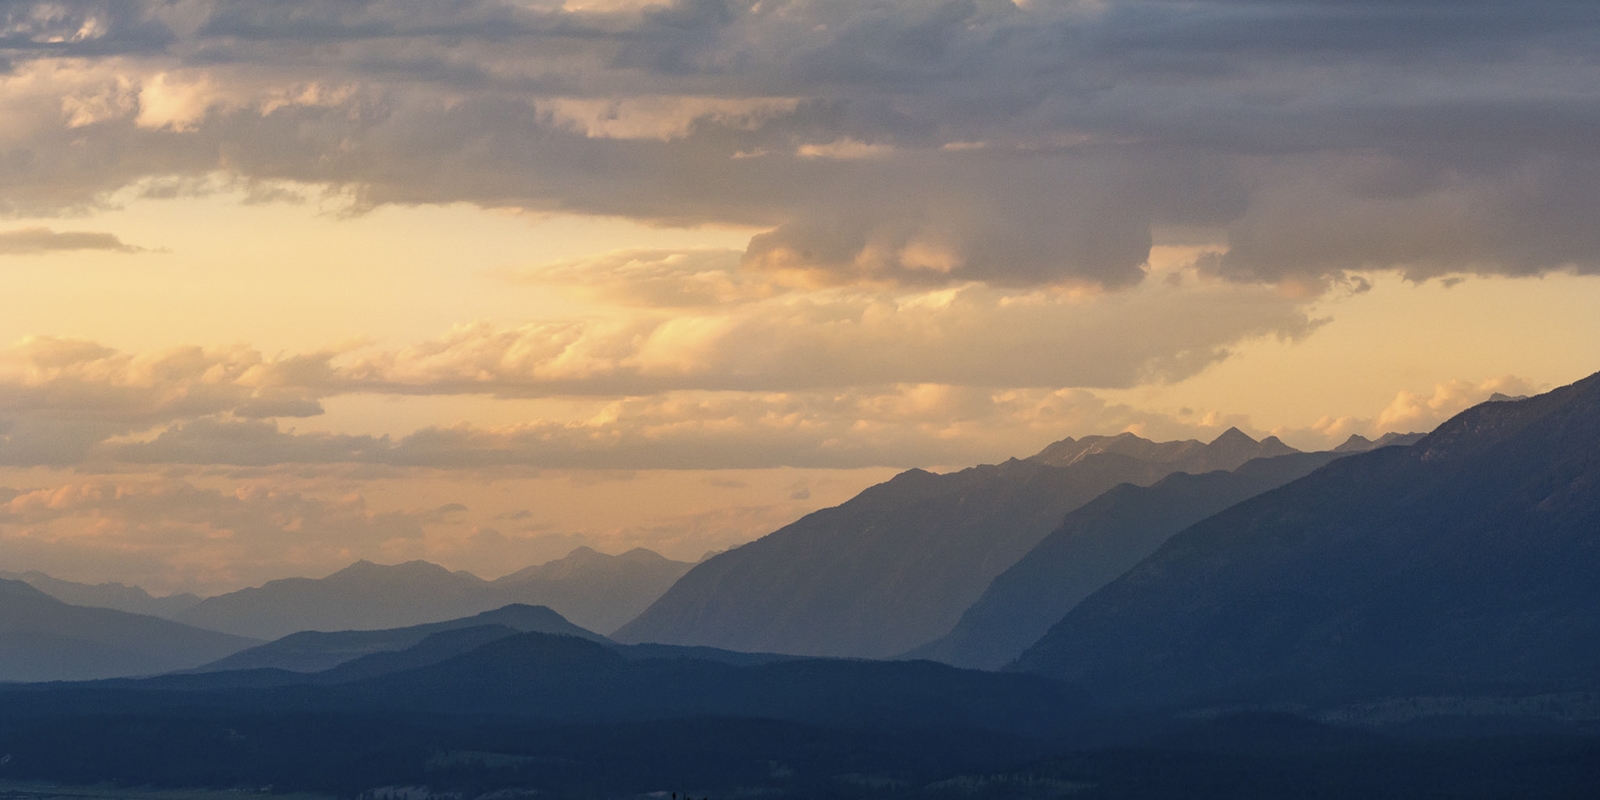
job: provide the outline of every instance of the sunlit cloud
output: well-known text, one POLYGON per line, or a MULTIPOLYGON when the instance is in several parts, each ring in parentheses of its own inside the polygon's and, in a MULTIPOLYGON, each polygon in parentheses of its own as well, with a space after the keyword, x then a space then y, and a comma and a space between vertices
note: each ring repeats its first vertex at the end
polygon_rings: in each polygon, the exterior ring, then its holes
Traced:
POLYGON ((1457 379, 1435 385, 1430 392, 1398 391, 1390 403, 1373 417, 1322 417, 1311 427, 1332 442, 1343 439, 1353 434, 1373 438, 1388 432, 1427 432, 1465 409, 1499 396, 1512 399, 1538 393, 1544 390, 1519 376, 1507 375, 1476 381, 1457 379))

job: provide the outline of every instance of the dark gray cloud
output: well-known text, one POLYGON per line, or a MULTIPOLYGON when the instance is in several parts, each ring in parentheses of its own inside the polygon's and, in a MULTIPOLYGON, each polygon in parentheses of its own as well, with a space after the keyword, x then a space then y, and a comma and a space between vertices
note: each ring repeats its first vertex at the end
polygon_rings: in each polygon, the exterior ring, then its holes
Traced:
MULTIPOLYGON (((1210 227, 1235 245, 1219 270, 1242 280, 1321 280, 1348 269, 1399 268, 1416 278, 1458 272, 1533 274, 1554 269, 1599 270, 1593 231, 1600 186, 1600 63, 1600 6, 1589 2, 1131 1, 1078 2, 786 0, 688 0, 614 11, 567 11, 557 2, 193 2, 5 4, 0 53, 19 72, 62 54, 129 53, 106 70, 206 82, 177 122, 137 116, 141 101, 81 116, 65 137, 59 94, 17 107, 37 123, 0 143, 0 204, 13 212, 91 204, 100 193, 146 176, 227 170, 247 178, 322 182, 353 191, 362 204, 454 202, 627 215, 674 223, 733 222, 770 226, 745 255, 750 268, 804 268, 838 281, 979 279, 1008 285, 1080 279, 1115 286, 1137 282, 1154 227, 1210 227), (691 98, 702 104, 639 103, 641 98, 691 98), (727 103, 770 104, 742 116, 727 103)), ((113 76, 83 76, 79 93, 113 76)))

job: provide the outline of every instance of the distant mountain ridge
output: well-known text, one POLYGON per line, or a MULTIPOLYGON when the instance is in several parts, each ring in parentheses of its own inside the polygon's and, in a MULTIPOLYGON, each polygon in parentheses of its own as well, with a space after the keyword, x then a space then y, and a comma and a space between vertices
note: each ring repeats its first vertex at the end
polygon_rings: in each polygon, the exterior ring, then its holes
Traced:
POLYGON ((421 560, 390 566, 360 561, 324 578, 288 578, 206 599, 173 615, 189 625, 271 640, 299 631, 381 630, 464 618, 514 603, 549 606, 585 630, 605 630, 638 613, 693 565, 673 561, 641 548, 613 557, 582 547, 562 558, 490 582, 465 571, 453 571, 421 560))
POLYGON ((0 681, 82 680, 157 673, 196 666, 257 644, 256 640, 195 628, 165 619, 102 608, 79 607, 62 602, 23 582, 0 579, 0 681))
POLYGON ((1218 470, 1231 470, 1253 459, 1266 458, 1299 452, 1272 435, 1258 442, 1235 427, 1230 427, 1209 444, 1194 440, 1155 442, 1127 432, 1111 436, 1087 436, 1080 439, 1067 438, 1051 444, 1027 460, 1057 466, 1071 466, 1095 454, 1113 453, 1145 461, 1171 465, 1174 472, 1202 473, 1218 470))
POLYGON ((494 580, 491 584, 520 603, 547 606, 558 611, 576 624, 593 631, 609 633, 635 617, 653 602, 694 565, 688 562, 674 561, 641 546, 614 556, 600 553, 588 547, 578 547, 561 559, 530 567, 494 580))
POLYGON ((1139 703, 1218 701, 1309 702, 1323 696, 1477 692, 1520 687, 1600 689, 1600 501, 1600 374, 1537 397, 1483 403, 1455 416, 1412 446, 1383 448, 1339 460, 1304 478, 1244 502, 1184 530, 1125 575, 1083 601, 1016 662, 1014 667, 1081 682, 1106 696, 1139 703))
POLYGON ((1421 433, 1405 433, 1389 432, 1382 435, 1376 440, 1371 440, 1358 434, 1353 434, 1344 442, 1334 448, 1332 452, 1339 453, 1357 453, 1390 446, 1407 446, 1413 444, 1423 438, 1427 434, 1421 433))
POLYGON ((1132 435, 1064 440, 1032 458, 976 467, 941 476, 915 469, 866 490, 840 506, 819 511, 773 533, 698 564, 641 615, 612 634, 619 641, 693 645, 817 656, 888 658, 946 634, 995 577, 1027 553, 1071 511, 1118 484, 1148 485, 1185 468, 1233 468, 1259 455, 1297 452, 1273 438, 1259 443, 1233 428, 1209 445, 1187 442, 1157 444, 1132 435))
POLYGON ((153 596, 141 587, 112 582, 91 584, 62 580, 38 571, 30 571, 19 573, 0 571, 0 579, 16 580, 24 582, 57 599, 72 605, 113 609, 133 613, 168 618, 200 602, 202 598, 191 593, 182 593, 159 597, 153 596))

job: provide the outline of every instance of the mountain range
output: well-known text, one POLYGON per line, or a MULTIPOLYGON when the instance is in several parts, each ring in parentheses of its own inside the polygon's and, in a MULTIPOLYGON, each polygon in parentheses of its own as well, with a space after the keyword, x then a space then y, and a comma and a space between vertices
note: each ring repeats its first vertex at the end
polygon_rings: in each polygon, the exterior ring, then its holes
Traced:
POLYGON ((1600 689, 1600 451, 1600 374, 1537 397, 1487 402, 1466 410, 1409 447, 1388 447, 1340 459, 1299 480, 1237 504, 1172 536, 1150 557, 1076 606, 1014 663, 1013 668, 1072 680, 1118 702, 1142 704, 1268 702, 1314 703, 1408 696, 1589 691, 1600 689))
POLYGON ((86 680, 106 677, 151 674, 199 666, 260 642, 253 639, 200 629, 163 619, 104 608, 70 606, 21 581, 0 579, 0 681, 86 680))
POLYGON ((1299 453, 1252 460, 1232 472, 1218 470, 1202 474, 1175 473, 1146 488, 1123 483, 1066 515, 1065 520, 1015 564, 994 579, 948 634, 903 656, 909 658, 928 658, 969 668, 998 669, 1016 658, 1080 601, 1127 571, 1177 532, 1240 501, 1303 476, 1340 456, 1336 453, 1299 453))
MULTIPOLYGON (((1420 438, 1353 439, 1331 453, 1281 453, 1217 462, 1194 448, 1114 436, 1075 440, 1039 457, 941 475, 913 471, 692 569, 654 605, 685 611, 689 631, 722 620, 746 642, 761 641, 759 613, 770 616, 771 639, 797 643, 855 612, 886 637, 914 638, 882 623, 951 587, 973 597, 914 652, 955 661, 994 661, 1025 647, 1003 672, 968 670, 926 660, 878 661, 728 652, 701 642, 620 644, 568 623, 550 609, 514 605, 433 625, 294 635, 229 656, 252 642, 211 638, 220 655, 200 670, 136 679, 0 686, 0 780, 172 787, 262 787, 354 797, 719 796, 895 798, 1410 797, 1591 797, 1600 771, 1600 374, 1541 396, 1481 403, 1420 438)), ((218 634, 124 612, 68 606, 19 581, 0 581, 0 653, 67 653, 94 634, 112 657, 134 660, 140 648, 177 650, 218 634)), ((280 597, 332 599, 363 581, 470 586, 484 584, 428 564, 356 565, 343 578, 279 586, 280 597)))
POLYGON ((940 475, 913 469, 866 490, 840 506, 821 510, 755 541, 705 560, 690 570, 639 617, 611 634, 621 642, 655 642, 808 655, 879 658, 892 657, 946 634, 995 577, 1015 563, 1060 524, 1064 515, 1118 484, 1149 485, 1170 474, 1191 469, 1232 469, 1254 458, 1295 452, 1273 437, 1259 443, 1233 428, 1208 445, 1194 441, 1157 444, 1129 434, 1058 441, 1034 457, 940 475))
POLYGON ((515 603, 548 606, 584 629, 608 631, 636 615, 692 566, 640 548, 612 557, 582 546, 562 559, 531 567, 493 581, 419 560, 391 566, 361 561, 322 579, 290 578, 205 599, 172 615, 176 620, 199 627, 265 639, 275 639, 301 630, 330 631, 387 629, 457 619, 515 603))
POLYGON ((0 579, 20 581, 28 584, 48 595, 71 605, 114 609, 131 613, 168 618, 199 603, 202 599, 193 593, 180 593, 159 597, 153 596, 143 588, 114 582, 91 584, 63 580, 38 571, 29 571, 20 573, 0 571, 0 579))

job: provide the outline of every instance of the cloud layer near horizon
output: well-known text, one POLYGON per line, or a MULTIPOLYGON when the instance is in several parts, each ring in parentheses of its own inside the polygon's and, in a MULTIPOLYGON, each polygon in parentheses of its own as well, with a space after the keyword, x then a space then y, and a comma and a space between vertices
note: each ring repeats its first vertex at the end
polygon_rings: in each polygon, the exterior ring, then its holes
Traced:
POLYGON ((1079 280, 1113 287, 1139 283, 1155 230, 1206 228, 1232 245, 1214 270, 1236 279, 1320 283, 1347 270, 1396 268, 1415 278, 1463 272, 1514 274, 1600 269, 1590 200, 1600 189, 1600 152, 1591 133, 1600 115, 1600 66, 1593 62, 1600 8, 1586 2, 1252 2, 925 0, 676 0, 664 3, 493 2, 143 0, 124 2, 5 3, 0 9, 0 175, 8 211, 48 212, 93 204, 113 190, 159 178, 163 192, 219 170, 242 179, 339 187, 360 206, 448 202, 626 216, 672 223, 734 222, 765 227, 742 256, 747 267, 803 273, 822 283, 886 280, 923 284, 973 280, 1016 286, 1079 280))

